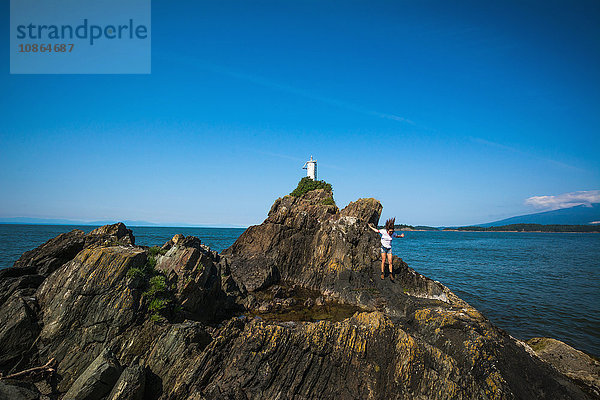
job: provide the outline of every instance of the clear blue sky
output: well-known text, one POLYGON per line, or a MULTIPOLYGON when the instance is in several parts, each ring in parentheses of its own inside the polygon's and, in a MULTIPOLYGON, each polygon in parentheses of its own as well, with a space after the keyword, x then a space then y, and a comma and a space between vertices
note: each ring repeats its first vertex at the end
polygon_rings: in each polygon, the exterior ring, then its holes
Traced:
MULTIPOLYGON (((152 75, 9 75, 8 29, 0 29, 0 218, 18 216, 90 220, 107 219, 135 219, 162 223, 223 224, 249 225, 262 222, 275 198, 290 192, 305 173, 300 166, 311 154, 318 159, 319 177, 333 184, 336 202, 341 207, 360 197, 375 197, 384 204, 383 218, 395 216, 400 224, 461 225, 486 222, 537 210, 524 202, 531 197, 600 189, 600 2, 596 1, 459 1, 339 1, 190 1, 152 2, 152 75)), ((8 27, 9 1, 3 1, 0 10, 8 27)))

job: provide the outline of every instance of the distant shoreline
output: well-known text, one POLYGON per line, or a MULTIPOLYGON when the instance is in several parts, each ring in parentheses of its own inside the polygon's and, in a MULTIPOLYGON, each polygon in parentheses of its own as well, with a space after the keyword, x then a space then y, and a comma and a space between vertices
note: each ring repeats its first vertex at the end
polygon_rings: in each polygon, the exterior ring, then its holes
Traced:
POLYGON ((475 225, 467 226, 442 227, 414 226, 406 224, 394 225, 397 231, 416 231, 461 232, 513 232, 518 233, 522 232, 537 233, 600 233, 600 226, 596 224, 585 225, 569 224, 546 224, 520 223, 518 224, 513 224, 493 226, 479 226, 475 225))
POLYGON ((506 233, 596 233, 600 233, 600 232, 596 231, 543 231, 539 230, 535 231, 515 230, 473 230, 451 229, 443 229, 438 232, 464 232, 487 233, 495 233, 499 232, 506 233))
MULTIPOLYGON (((125 223, 126 226, 132 228, 180 228, 184 229, 193 228, 230 229, 246 229, 249 227, 239 226, 230 226, 228 225, 220 226, 214 225, 216 226, 208 225, 204 226, 200 225, 141 225, 129 224, 125 223)), ((35 226, 70 226, 93 227, 99 227, 107 224, 87 223, 38 223, 16 222, 0 222, 0 225, 12 225, 35 226)))

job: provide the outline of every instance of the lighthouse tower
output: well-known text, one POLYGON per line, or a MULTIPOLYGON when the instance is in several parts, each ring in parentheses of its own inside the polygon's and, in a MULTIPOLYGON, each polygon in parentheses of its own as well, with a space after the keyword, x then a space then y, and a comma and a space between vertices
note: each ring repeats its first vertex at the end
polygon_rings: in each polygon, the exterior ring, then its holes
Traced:
POLYGON ((307 169, 307 176, 313 180, 313 181, 317 179, 317 160, 313 160, 312 156, 311 154, 310 160, 304 163, 303 169, 307 169))

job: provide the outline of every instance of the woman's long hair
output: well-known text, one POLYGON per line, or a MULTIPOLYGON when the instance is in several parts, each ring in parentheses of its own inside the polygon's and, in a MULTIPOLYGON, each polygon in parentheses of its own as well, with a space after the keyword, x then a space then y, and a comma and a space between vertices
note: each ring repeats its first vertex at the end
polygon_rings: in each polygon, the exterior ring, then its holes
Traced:
POLYGON ((395 222, 395 217, 387 220, 385 224, 385 229, 388 230, 394 230, 395 222))

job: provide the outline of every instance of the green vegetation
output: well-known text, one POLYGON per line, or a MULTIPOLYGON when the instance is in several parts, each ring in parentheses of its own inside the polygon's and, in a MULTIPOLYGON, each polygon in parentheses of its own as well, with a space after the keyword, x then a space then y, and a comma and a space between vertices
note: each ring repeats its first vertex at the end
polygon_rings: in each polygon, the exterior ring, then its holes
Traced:
POLYGON ((335 200, 334 202, 333 197, 330 197, 323 199, 322 202, 323 205, 335 205, 335 200))
POLYGON ((596 225, 560 225, 522 224, 512 224, 508 225, 490 227, 470 226, 466 227, 444 228, 444 230, 473 231, 491 231, 498 232, 507 231, 530 232, 600 232, 600 226, 596 225))
POLYGON ((166 251, 156 246, 149 248, 146 263, 140 268, 130 268, 127 273, 127 277, 133 279, 139 279, 144 281, 145 291, 141 294, 150 315, 150 320, 156 322, 161 320, 172 314, 177 308, 173 303, 173 289, 169 286, 165 276, 155 269, 157 262, 156 256, 160 254, 164 255, 166 251))
POLYGON ((298 197, 313 190, 320 189, 324 189, 324 190, 332 193, 332 185, 324 181, 320 181, 318 180, 314 181, 308 177, 305 177, 300 180, 296 189, 289 194, 295 197, 298 197))
POLYGON ((166 281, 165 276, 161 275, 157 275, 150 278, 149 282, 149 286, 148 290, 144 292, 144 296, 155 299, 157 295, 161 295, 168 291, 168 287, 166 281))
POLYGON ((150 247, 148 250, 149 255, 155 258, 158 255, 162 255, 166 254, 167 250, 165 249, 163 249, 157 246, 152 246, 154 247, 150 247))
POLYGON ((127 277, 130 278, 143 278, 145 275, 145 273, 143 269, 139 268, 130 268, 127 273, 127 277))

